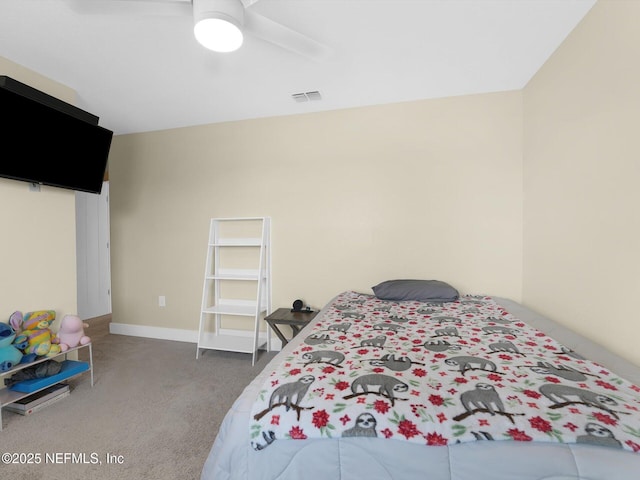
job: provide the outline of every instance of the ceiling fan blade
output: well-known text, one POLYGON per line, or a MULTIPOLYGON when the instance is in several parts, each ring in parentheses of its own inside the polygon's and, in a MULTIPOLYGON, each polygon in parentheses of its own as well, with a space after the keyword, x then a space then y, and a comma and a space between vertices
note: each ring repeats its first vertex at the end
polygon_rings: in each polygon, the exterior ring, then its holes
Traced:
POLYGON ((80 14, 95 15, 121 15, 174 16, 191 15, 192 9, 191 0, 65 0, 70 9, 80 14))
POLYGON ((252 5, 258 2, 260 0, 241 0, 242 5, 243 3, 244 8, 248 8, 252 5))
POLYGON ((244 30, 248 33, 263 40, 293 52, 307 57, 317 61, 322 61, 331 56, 332 52, 331 48, 283 25, 249 10, 245 10, 244 15, 244 30))

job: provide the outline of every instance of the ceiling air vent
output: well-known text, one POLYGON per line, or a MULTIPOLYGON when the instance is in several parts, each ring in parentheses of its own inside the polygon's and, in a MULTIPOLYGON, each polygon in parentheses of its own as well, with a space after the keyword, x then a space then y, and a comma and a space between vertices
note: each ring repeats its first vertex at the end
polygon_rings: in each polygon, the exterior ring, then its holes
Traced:
POLYGON ((321 95, 319 91, 309 91, 311 92, 298 93, 292 94, 293 100, 299 103, 303 102, 312 101, 318 101, 322 99, 321 95))

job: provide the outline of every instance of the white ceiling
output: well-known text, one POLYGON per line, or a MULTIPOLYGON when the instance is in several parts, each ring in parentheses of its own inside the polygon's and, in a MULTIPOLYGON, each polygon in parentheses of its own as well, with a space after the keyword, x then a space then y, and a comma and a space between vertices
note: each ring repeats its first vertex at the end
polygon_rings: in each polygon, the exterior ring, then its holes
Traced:
POLYGON ((194 39, 190 0, 0 0, 0 55, 76 90, 78 106, 100 117, 100 124, 118 134, 132 133, 219 122, 451 96, 522 89, 592 6, 596 0, 261 0, 248 8, 331 47, 332 55, 324 61, 315 61, 248 35, 238 52, 219 54, 204 49, 194 39), (317 90, 322 94, 322 100, 296 103, 291 94, 317 90), (184 3, 176 9, 185 13, 166 15, 167 3, 184 3), (80 11, 78 2, 91 3, 91 12, 80 11))

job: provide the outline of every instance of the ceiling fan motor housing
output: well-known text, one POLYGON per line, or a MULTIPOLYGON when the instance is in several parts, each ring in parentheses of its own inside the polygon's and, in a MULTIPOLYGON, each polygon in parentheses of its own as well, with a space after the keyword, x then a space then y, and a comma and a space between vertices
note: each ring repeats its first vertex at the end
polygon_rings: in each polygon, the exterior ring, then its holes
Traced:
POLYGON ((240 0, 193 0, 193 12, 195 24, 204 19, 211 18, 218 18, 229 22, 241 29, 244 24, 244 7, 240 0))

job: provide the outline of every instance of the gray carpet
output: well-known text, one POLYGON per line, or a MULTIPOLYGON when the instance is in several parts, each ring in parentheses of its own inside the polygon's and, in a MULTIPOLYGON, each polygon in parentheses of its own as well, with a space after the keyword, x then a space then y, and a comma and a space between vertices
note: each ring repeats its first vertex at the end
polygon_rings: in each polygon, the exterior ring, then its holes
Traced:
MULTIPOLYGON (((95 385, 91 389, 89 372, 71 381, 72 391, 70 396, 29 416, 23 416, 3 410, 3 430, 0 434, 0 453, 11 452, 23 454, 23 460, 41 460, 39 464, 0 465, 0 478, 16 480, 43 478, 54 480, 100 479, 199 479, 201 469, 225 414, 235 399, 272 357, 273 353, 262 352, 256 365, 251 367, 251 355, 229 352, 207 351, 195 360, 196 344, 108 334, 108 318, 89 321, 88 335, 92 337, 95 385)), ((83 349, 79 359, 86 360, 88 356, 83 349)))

